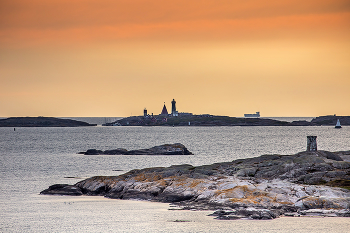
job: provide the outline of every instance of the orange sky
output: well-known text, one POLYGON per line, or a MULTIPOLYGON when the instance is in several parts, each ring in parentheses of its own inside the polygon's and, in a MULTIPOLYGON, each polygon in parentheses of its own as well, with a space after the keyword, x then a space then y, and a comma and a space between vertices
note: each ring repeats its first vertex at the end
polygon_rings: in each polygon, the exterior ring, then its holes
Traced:
POLYGON ((165 101, 170 110, 170 101, 175 97, 179 112, 208 113, 218 115, 241 116, 245 113, 261 112, 262 116, 316 116, 329 114, 350 115, 350 0, 287 0, 283 1, 261 0, 194 0, 190 1, 134 0, 77 0, 73 1, 59 0, 1 0, 0 8, 0 116, 120 116, 141 115, 145 106, 149 113, 159 114, 165 101))

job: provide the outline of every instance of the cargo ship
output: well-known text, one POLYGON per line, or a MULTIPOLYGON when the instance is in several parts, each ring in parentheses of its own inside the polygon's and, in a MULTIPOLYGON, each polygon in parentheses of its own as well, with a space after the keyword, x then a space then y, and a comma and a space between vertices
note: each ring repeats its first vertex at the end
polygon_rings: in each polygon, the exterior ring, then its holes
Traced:
POLYGON ((244 114, 244 117, 248 117, 259 118, 260 116, 260 112, 256 112, 255 114, 244 114))

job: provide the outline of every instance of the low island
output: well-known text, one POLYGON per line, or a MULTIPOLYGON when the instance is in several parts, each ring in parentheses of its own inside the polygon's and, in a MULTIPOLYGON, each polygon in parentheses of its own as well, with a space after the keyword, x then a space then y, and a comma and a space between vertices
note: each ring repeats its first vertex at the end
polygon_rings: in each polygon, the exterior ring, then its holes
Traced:
POLYGON ((118 176, 97 176, 86 179, 72 185, 68 184, 56 184, 41 192, 41 194, 52 195, 95 195, 118 199, 133 199, 172 203, 177 207, 172 209, 211 210, 215 211, 212 215, 219 219, 272 219, 282 216, 331 216, 350 217, 350 151, 329 152, 329 151, 306 151, 291 155, 263 155, 254 158, 240 159, 232 161, 200 166, 194 166, 187 164, 175 165, 168 167, 157 167, 133 170, 118 176))
POLYGON ((93 149, 89 149, 85 152, 80 152, 77 154, 92 155, 192 155, 192 151, 191 153, 185 146, 180 143, 177 143, 173 144, 166 144, 158 146, 155 146, 151 148, 145 149, 132 150, 128 150, 123 148, 119 148, 115 149, 102 151, 103 150, 93 149))
POLYGON ((69 127, 90 126, 96 126, 96 124, 91 124, 84 122, 75 120, 50 117, 11 117, 4 119, 0 119, 0 127, 69 127))
POLYGON ((114 122, 103 124, 106 126, 320 126, 324 125, 331 126, 335 126, 339 119, 342 125, 350 125, 350 116, 338 116, 334 115, 328 116, 323 116, 317 117, 311 120, 311 122, 303 120, 299 121, 288 122, 264 118, 244 118, 224 116, 218 116, 206 114, 202 115, 184 114, 179 114, 175 116, 162 114, 156 115, 132 116, 121 119, 114 122))

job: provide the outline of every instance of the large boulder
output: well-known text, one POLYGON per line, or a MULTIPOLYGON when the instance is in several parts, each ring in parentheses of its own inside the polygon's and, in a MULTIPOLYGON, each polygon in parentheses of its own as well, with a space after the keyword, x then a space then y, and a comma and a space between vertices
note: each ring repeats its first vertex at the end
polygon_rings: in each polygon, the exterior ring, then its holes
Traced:
POLYGON ((57 184, 49 186, 49 188, 40 192, 40 194, 53 195, 61 195, 78 196, 83 195, 83 194, 80 188, 76 186, 67 184, 57 184))
POLYGON ((83 152, 83 154, 88 155, 100 155, 104 153, 103 151, 94 149, 89 149, 85 152, 83 152))

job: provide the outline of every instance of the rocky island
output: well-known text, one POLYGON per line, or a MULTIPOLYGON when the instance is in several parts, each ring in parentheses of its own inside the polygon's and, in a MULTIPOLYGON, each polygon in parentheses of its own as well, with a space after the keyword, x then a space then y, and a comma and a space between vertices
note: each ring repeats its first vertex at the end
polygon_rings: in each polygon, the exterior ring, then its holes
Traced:
POLYGON ((85 152, 80 152, 77 154, 92 155, 192 155, 192 151, 191 153, 185 146, 180 143, 176 143, 174 144, 166 144, 158 146, 157 146, 147 149, 131 150, 129 151, 123 148, 121 148, 110 150, 105 150, 105 151, 94 149, 89 149, 85 152))
POLYGON ((0 119, 0 127, 69 127, 90 126, 96 126, 96 124, 91 124, 84 122, 75 120, 67 119, 63 119, 51 117, 11 117, 4 119, 0 119))
POLYGON ((244 118, 224 116, 218 116, 206 114, 202 115, 183 114, 183 115, 180 114, 176 116, 166 115, 158 115, 134 116, 128 117, 118 120, 114 122, 103 124, 106 126, 313 126, 330 125, 334 126, 339 118, 342 125, 350 125, 350 116, 325 116, 317 117, 311 120, 311 122, 307 121, 297 121, 289 122, 270 119, 264 118, 244 118))
POLYGON ((339 119, 342 125, 350 125, 350 116, 341 116, 331 115, 314 118, 311 122, 304 120, 289 122, 265 118, 260 118, 260 112, 253 114, 244 114, 244 118, 237 117, 221 116, 206 114, 197 115, 189 112, 180 112, 177 110, 175 98, 171 102, 171 112, 168 112, 165 102, 161 112, 157 115, 149 114, 146 108, 144 110, 142 116, 132 116, 120 119, 116 121, 103 124, 103 126, 307 126, 330 125, 335 125, 339 119))
POLYGON ((310 122, 316 125, 323 125, 332 126, 336 125, 338 119, 341 123, 341 125, 350 125, 350 116, 343 116, 330 115, 326 116, 320 116, 315 118, 310 122))
POLYGON ((350 151, 331 152, 325 151, 305 151, 292 155, 262 155, 258 157, 200 166, 194 166, 187 164, 164 167, 157 167, 133 170, 118 176, 96 176, 81 181, 73 185, 65 184, 56 184, 41 192, 41 194, 58 195, 96 195, 119 199, 134 199, 173 203, 177 209, 216 210, 212 215, 219 219, 272 219, 281 216, 335 216, 350 217, 350 151))

